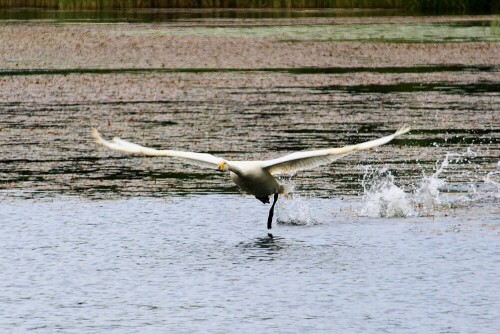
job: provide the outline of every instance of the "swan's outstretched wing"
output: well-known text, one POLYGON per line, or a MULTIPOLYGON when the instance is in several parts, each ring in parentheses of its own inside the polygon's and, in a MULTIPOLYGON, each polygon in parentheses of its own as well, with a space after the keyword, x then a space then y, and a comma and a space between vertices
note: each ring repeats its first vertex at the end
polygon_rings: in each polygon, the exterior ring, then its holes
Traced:
POLYGON ((411 130, 409 126, 404 126, 391 135, 370 141, 354 145, 351 145, 340 148, 335 148, 311 151, 296 152, 276 159, 264 161, 262 167, 266 169, 272 174, 293 174, 301 170, 311 169, 322 165, 330 163, 354 151, 369 149, 382 145, 389 142, 398 136, 399 136, 411 130))
POLYGON ((213 168, 217 168, 218 163, 222 162, 225 160, 210 154, 168 150, 159 150, 138 145, 121 139, 116 137, 109 141, 103 138, 95 128, 92 130, 92 134, 95 139, 96 143, 100 144, 114 150, 129 153, 146 155, 147 156, 162 156, 178 158, 185 160, 188 163, 202 167, 213 168))

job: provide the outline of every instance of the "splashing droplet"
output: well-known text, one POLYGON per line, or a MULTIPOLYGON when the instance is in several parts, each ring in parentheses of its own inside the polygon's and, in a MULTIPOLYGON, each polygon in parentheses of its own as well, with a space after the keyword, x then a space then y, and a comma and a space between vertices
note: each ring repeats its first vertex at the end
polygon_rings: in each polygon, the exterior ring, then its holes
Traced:
MULTIPOLYGON (((391 172, 386 168, 375 169, 369 166, 365 168, 362 184, 364 190, 363 201, 363 207, 360 211, 361 215, 373 217, 398 217, 421 216, 429 215, 436 210, 440 210, 452 207, 465 207, 475 203, 487 201, 497 201, 500 197, 500 183, 496 179, 500 172, 489 172, 480 183, 470 183, 468 191, 463 196, 452 196, 446 193, 446 188, 461 189, 453 185, 448 185, 442 174, 453 162, 460 163, 467 161, 466 157, 476 155, 470 150, 463 154, 447 153, 443 161, 437 161, 434 174, 428 176, 423 174, 422 179, 417 182, 412 191, 405 192, 403 188, 397 185, 391 172)), ((475 179, 479 175, 474 175, 475 179)))
POLYGON ((400 187, 395 184, 393 175, 387 168, 375 169, 367 167, 363 178, 362 185, 364 189, 364 193, 363 198, 364 204, 361 210, 361 215, 372 217, 405 217, 414 215, 414 211, 407 193, 400 187))
POLYGON ((299 225, 308 226, 316 224, 317 222, 316 216, 308 202, 308 198, 294 194, 295 184, 291 178, 284 179, 281 179, 282 183, 285 188, 285 195, 281 197, 281 201, 277 202, 277 224, 294 225, 299 225))

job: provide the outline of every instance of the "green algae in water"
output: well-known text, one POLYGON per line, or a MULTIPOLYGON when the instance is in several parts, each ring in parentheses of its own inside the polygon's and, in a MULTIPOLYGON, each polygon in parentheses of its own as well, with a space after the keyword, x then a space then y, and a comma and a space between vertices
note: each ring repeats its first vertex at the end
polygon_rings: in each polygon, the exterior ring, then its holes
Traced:
POLYGON ((479 22, 475 25, 441 24, 437 23, 427 24, 355 24, 321 25, 272 26, 242 27, 190 27, 189 29, 174 27, 146 29, 127 32, 111 32, 121 36, 146 36, 150 35, 163 36, 192 36, 225 37, 276 38, 283 41, 293 41, 297 42, 306 41, 349 41, 353 42, 358 41, 397 43, 402 42, 424 43, 447 42, 494 41, 500 41, 500 36, 495 25, 479 22))

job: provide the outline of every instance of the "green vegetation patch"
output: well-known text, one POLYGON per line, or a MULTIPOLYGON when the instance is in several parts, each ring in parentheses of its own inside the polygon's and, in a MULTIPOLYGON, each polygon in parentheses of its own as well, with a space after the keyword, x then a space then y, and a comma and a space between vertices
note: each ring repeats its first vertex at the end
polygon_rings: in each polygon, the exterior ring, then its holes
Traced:
POLYGON ((248 27, 244 26, 234 27, 191 27, 187 29, 179 27, 174 28, 170 27, 161 28, 155 27, 150 29, 134 30, 127 32, 120 31, 115 33, 121 36, 194 36, 223 37, 260 38, 273 38, 283 41, 307 42, 314 41, 346 41, 353 42, 360 41, 383 42, 391 43, 408 42, 430 43, 484 41, 500 41, 500 36, 496 21, 481 21, 473 23, 469 22, 465 25, 458 24, 438 23, 390 24, 346 24, 320 25, 258 26, 248 27))

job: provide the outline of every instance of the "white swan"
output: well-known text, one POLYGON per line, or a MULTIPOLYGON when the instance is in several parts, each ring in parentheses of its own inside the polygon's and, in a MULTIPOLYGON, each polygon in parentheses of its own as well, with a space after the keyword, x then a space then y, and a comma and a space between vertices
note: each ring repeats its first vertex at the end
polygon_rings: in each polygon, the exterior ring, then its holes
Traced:
POLYGON ((159 150, 138 145, 116 137, 109 141, 104 139, 96 129, 92 129, 92 134, 97 143, 114 150, 130 153, 151 156, 164 156, 182 159, 188 163, 203 167, 214 168, 218 171, 229 171, 231 180, 242 190, 253 195, 264 203, 269 203, 269 196, 274 195, 274 200, 270 210, 267 227, 271 230, 274 208, 279 194, 284 193, 284 188, 273 175, 280 174, 293 174, 299 171, 314 168, 334 161, 355 151, 370 149, 387 143, 410 130, 409 126, 403 126, 394 134, 363 143, 336 148, 308 151, 296 152, 276 159, 260 161, 230 161, 210 154, 168 150, 159 150))

